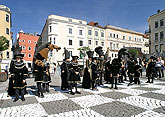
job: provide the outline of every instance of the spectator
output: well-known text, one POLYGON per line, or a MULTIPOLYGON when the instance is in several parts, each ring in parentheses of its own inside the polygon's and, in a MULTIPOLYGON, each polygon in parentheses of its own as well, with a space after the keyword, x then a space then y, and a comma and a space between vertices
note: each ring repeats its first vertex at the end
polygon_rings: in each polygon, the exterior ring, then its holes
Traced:
POLYGON ((158 77, 158 72, 159 74, 159 78, 161 78, 161 61, 159 57, 158 56, 156 63, 155 70, 156 68, 156 77, 158 77))
POLYGON ((161 64, 161 69, 162 79, 164 76, 164 59, 163 61, 161 56, 160 58, 161 64))

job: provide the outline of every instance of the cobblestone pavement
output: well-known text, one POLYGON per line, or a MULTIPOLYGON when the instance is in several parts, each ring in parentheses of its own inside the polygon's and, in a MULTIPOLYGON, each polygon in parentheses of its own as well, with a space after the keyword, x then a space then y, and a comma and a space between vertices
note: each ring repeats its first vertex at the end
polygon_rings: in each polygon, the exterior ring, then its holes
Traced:
POLYGON ((33 81, 33 79, 28 79, 27 81, 28 85, 27 89, 29 94, 25 96, 26 100, 24 102, 20 100, 14 103, 12 97, 7 97, 7 92, 0 93, 0 117, 34 117, 42 117, 40 116, 47 117, 103 117, 165 117, 165 81, 155 80, 154 84, 147 84, 145 78, 141 78, 141 85, 135 85, 127 86, 128 82, 122 83, 118 85, 119 89, 117 90, 109 88, 111 84, 104 84, 104 86, 98 87, 98 91, 93 91, 89 89, 85 89, 81 88, 77 89, 82 93, 80 94, 71 95, 66 91, 61 91, 59 85, 60 87, 60 78, 52 78, 52 81, 49 93, 45 93, 45 98, 39 98, 35 95, 36 89, 36 85, 33 81))

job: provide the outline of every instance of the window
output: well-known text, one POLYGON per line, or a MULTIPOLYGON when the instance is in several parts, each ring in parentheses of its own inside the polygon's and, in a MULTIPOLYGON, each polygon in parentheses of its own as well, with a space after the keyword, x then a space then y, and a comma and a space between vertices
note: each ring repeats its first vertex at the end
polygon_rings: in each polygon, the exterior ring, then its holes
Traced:
POLYGON ((23 50, 25 50, 25 46, 23 46, 23 50))
POLYGON ((6 22, 9 22, 9 16, 10 15, 6 14, 6 22))
POLYGON ((123 39, 125 39, 125 36, 123 36, 123 39))
POLYGON ((55 36, 54 38, 54 45, 55 43, 55 36))
POLYGON ((123 45, 123 48, 125 48, 125 45, 123 45))
POLYGON ((164 31, 160 32, 160 40, 162 41, 164 37, 164 32, 162 32, 164 31))
POLYGON ((28 57, 31 58, 31 54, 28 54, 28 57))
POLYGON ((22 49, 23 49, 21 45, 20 47, 22 49))
POLYGON ((72 45, 72 40, 69 40, 69 45, 72 45))
POLYGON ((69 28, 69 34, 72 34, 72 28, 69 28))
POLYGON ((110 33, 110 37, 112 37, 112 33, 110 33))
POLYGON ((112 59, 113 57, 113 52, 112 54, 112 59))
POLYGON ((79 42, 79 46, 83 46, 83 41, 80 40, 79 42))
POLYGON ((98 31, 95 31, 95 36, 98 36, 98 31))
POLYGON ((155 45, 155 52, 158 52, 158 45, 155 45))
POLYGON ((91 40, 88 40, 88 44, 91 45, 91 40))
POLYGON ((25 42, 25 40, 22 41, 25 42))
POLYGON ((160 51, 162 54, 163 50, 163 44, 161 44, 160 47, 160 51))
POLYGON ((31 43, 30 39, 29 41, 28 39, 28 43, 31 43))
POLYGON ((101 37, 104 37, 104 33, 102 31, 101 33, 101 37))
POLYGON ((69 19, 69 22, 72 22, 72 19, 69 19))
POLYGON ((115 44, 113 44, 113 48, 115 49, 115 44))
POLYGON ((116 38, 118 38, 118 34, 117 33, 116 38))
POLYGON ((6 57, 9 58, 9 52, 6 52, 6 57))
POLYGON ((115 54, 115 57, 117 57, 117 54, 115 54))
POLYGON ((31 63, 28 63, 28 67, 31 68, 32 67, 31 63))
POLYGON ((35 43, 36 44, 37 44, 36 40, 35 43))
POLYGON ((156 21, 155 24, 155 28, 158 28, 158 21, 156 21))
POLYGON ((92 35, 92 34, 91 30, 88 30, 88 35, 92 35))
POLYGON ((104 42, 102 42, 101 45, 104 46, 104 42))
POLYGON ((115 34, 113 34, 114 39, 115 38, 115 34))
POLYGON ((119 44, 116 44, 116 47, 119 48, 119 44))
POLYGON ((155 33, 155 42, 158 42, 158 33, 155 33))
POLYGON ((20 42, 21 42, 20 38, 19 41, 20 42))
POLYGON ((163 26, 164 24, 163 19, 161 19, 160 22, 160 26, 163 26))
POLYGON ((79 30, 79 35, 82 35, 82 30, 79 30))
POLYGON ((129 40, 131 40, 131 37, 129 37, 129 40))
POLYGON ((82 21, 79 21, 80 24, 82 24, 82 21))
POLYGON ((52 32, 52 26, 49 26, 49 32, 52 32))
POLYGON ((70 55, 71 57, 72 55, 72 51, 69 51, 70 55))
POLYGON ((28 50, 31 50, 31 47, 29 45, 28 50))
POLYGON ((98 45, 98 41, 95 41, 95 45, 98 45))
POLYGON ((9 30, 10 29, 6 28, 6 34, 10 35, 9 34, 9 30))
POLYGON ((112 49, 112 43, 110 43, 110 49, 112 49))
POLYGON ((136 42, 136 37, 135 40, 136 42))
POLYGON ((52 39, 50 36, 50 41, 51 43, 52 39))
POLYGON ((51 58, 53 56, 53 52, 51 50, 49 55, 50 55, 51 58))

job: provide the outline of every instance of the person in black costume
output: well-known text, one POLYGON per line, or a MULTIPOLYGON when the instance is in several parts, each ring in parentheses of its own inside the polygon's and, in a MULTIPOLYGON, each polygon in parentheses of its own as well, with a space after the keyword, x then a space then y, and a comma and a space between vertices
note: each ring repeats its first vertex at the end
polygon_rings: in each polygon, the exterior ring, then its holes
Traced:
POLYGON ((110 82, 110 65, 111 67, 110 62, 107 57, 107 52, 104 56, 104 63, 105 69, 104 76, 104 80, 107 82, 104 84, 109 84, 110 82))
POLYGON ((86 68, 84 69, 84 73, 82 85, 83 88, 90 89, 91 88, 92 76, 92 69, 91 68, 92 64, 92 60, 94 52, 95 51, 89 51, 87 52, 86 52, 88 56, 88 60, 86 60, 86 68))
POLYGON ((140 65, 138 65, 138 61, 137 60, 133 61, 135 62, 134 73, 134 83, 140 85, 140 79, 139 78, 141 73, 141 69, 142 69, 140 65))
POLYGON ((116 58, 112 60, 112 68, 113 68, 111 73, 112 79, 112 83, 111 88, 113 88, 114 83, 115 85, 115 89, 118 89, 117 84, 117 80, 119 77, 119 71, 122 65, 121 64, 120 59, 116 58))
POLYGON ((62 63, 60 67, 61 67, 61 90, 65 90, 69 89, 68 79, 69 75, 68 63, 69 65, 70 63, 69 64, 70 60, 70 54, 68 50, 64 48, 64 52, 65 56, 64 62, 62 63))
POLYGON ((41 84, 43 81, 43 77, 45 72, 46 72, 44 68, 44 59, 40 54, 39 52, 36 57, 36 59, 34 64, 33 73, 35 77, 35 82, 37 83, 37 87, 38 91, 37 92, 37 96, 43 98, 44 97, 43 92, 43 88, 42 90, 41 84))
POLYGON ((77 94, 81 94, 77 89, 77 83, 81 81, 80 76, 80 70, 79 66, 78 61, 77 61, 79 57, 77 56, 72 56, 72 60, 70 66, 69 67, 69 71, 70 73, 68 81, 70 86, 70 90, 71 90, 70 92, 73 96, 76 92, 77 94), (72 90, 74 86, 76 91, 74 93, 72 90))
POLYGON ((50 71, 48 70, 50 70, 50 66, 48 62, 44 68, 46 72, 44 72, 43 81, 42 86, 43 84, 43 91, 45 92, 49 92, 49 84, 51 81, 50 71))
POLYGON ((23 54, 20 53, 18 49, 18 52, 15 52, 14 58, 16 58, 16 61, 12 62, 10 70, 10 74, 13 79, 13 87, 15 90, 15 98, 13 102, 17 102, 15 101, 19 100, 19 94, 21 97, 20 99, 23 101, 25 101, 24 94, 25 96, 26 79, 26 78, 28 74, 28 70, 25 63, 23 62, 22 57, 23 59, 23 54))
POLYGON ((128 87, 130 84, 131 86, 134 80, 133 76, 134 78, 134 67, 135 67, 134 63, 134 59, 133 58, 129 58, 131 59, 127 62, 127 69, 128 73, 127 71, 129 79, 129 82, 128 87))
POLYGON ((97 64, 97 59, 99 58, 95 57, 94 56, 91 68, 92 70, 92 90, 96 90, 97 92, 98 88, 97 90, 97 85, 98 85, 100 81, 99 80, 99 70, 97 64))
POLYGON ((146 72, 147 72, 148 81, 145 83, 153 83, 154 79, 155 69, 156 62, 154 61, 155 57, 151 56, 147 64, 146 72))

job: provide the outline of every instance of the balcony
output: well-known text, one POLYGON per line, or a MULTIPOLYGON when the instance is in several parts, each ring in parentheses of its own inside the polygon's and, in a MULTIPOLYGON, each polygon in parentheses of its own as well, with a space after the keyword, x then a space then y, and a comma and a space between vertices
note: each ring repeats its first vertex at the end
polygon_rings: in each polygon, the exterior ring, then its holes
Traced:
POLYGON ((151 29, 149 29, 145 31, 145 33, 148 37, 151 33, 151 29))

